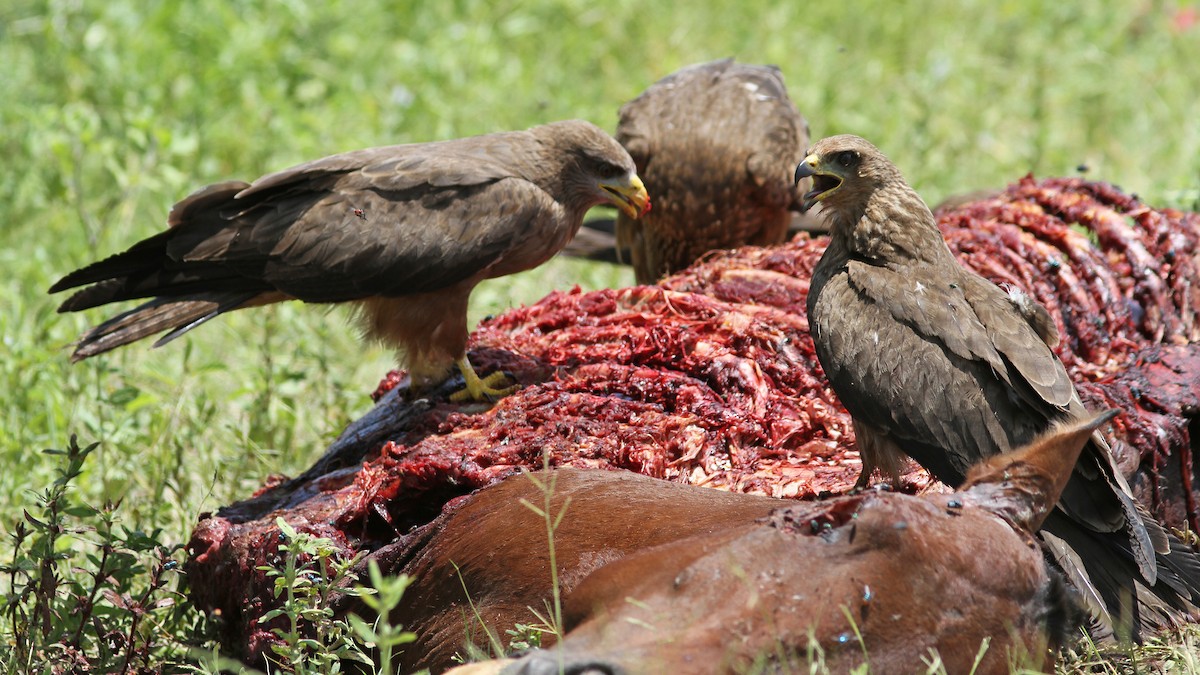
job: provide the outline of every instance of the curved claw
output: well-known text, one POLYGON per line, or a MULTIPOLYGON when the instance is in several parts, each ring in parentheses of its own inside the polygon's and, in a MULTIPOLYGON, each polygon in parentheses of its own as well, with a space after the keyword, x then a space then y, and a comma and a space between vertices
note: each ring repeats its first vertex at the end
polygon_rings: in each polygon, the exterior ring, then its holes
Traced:
POLYGON ((493 402, 518 390, 518 385, 514 384, 506 387, 498 387, 497 385, 508 381, 508 375, 501 371, 494 372, 481 379, 477 374, 465 355, 456 362, 465 380, 465 388, 454 393, 449 397, 452 402, 481 401, 493 402))

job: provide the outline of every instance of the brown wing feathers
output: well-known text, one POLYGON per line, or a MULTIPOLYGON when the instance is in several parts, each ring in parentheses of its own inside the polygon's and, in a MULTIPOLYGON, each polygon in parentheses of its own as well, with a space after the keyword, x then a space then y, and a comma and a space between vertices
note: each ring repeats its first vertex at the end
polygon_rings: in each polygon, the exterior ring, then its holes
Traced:
POLYGON ((218 264, 188 263, 171 256, 169 251, 194 218, 202 225, 220 218, 214 211, 248 185, 244 182, 234 181, 206 187, 179 203, 172 211, 168 220, 171 228, 136 244, 127 250, 73 272, 52 286, 50 293, 92 284, 70 296, 59 308, 59 312, 77 311, 120 301, 150 297, 154 299, 103 322, 82 335, 71 358, 74 362, 158 333, 172 331, 155 344, 164 344, 219 314, 241 307, 271 287, 234 274, 218 264))
MULTIPOLYGON (((804 196, 807 203, 820 201, 831 226, 831 242, 815 269, 807 305, 816 350, 833 388, 861 427, 908 453, 942 480, 956 486, 963 470, 981 459, 1024 444, 1057 420, 1086 418, 1087 413, 1062 365, 1048 346, 1058 339, 1045 310, 998 288, 962 267, 943 245, 933 217, 897 171, 875 147, 857 137, 843 136, 820 140, 797 169, 796 177, 817 176, 816 188, 804 196)), ((1136 505, 1102 438, 1095 434, 1082 453, 1054 511, 1043 524, 1044 543, 1108 630, 1130 629, 1132 634, 1178 624, 1200 608, 1200 559, 1136 505)), ((870 438, 873 447, 888 444, 870 438)))
MULTIPOLYGON (((155 299, 101 323, 81 336, 72 359, 86 358, 163 331, 172 331, 154 343, 159 347, 220 314, 246 306, 287 299, 287 294, 275 292, 282 286, 314 301, 338 301, 358 298, 370 291, 353 282, 353 271, 384 258, 379 239, 355 238, 355 228, 336 228, 337 219, 352 220, 369 211, 378 215, 396 195, 365 194, 356 199, 329 192, 354 164, 343 157, 334 162, 321 160, 262 178, 253 185, 235 180, 204 187, 176 205, 168 217, 169 229, 132 246, 125 251, 71 273, 51 287, 51 293, 90 284, 61 303, 60 312, 77 311, 119 301, 151 297, 155 299), (294 225, 317 207, 311 219, 334 225, 316 233, 294 225)), ((372 175, 391 186, 412 190, 419 181, 386 161, 373 168, 372 175), (384 176, 389 169, 398 173, 392 177, 384 176)), ((350 154, 351 161, 381 160, 388 147, 350 154)), ((362 285, 385 284, 387 280, 367 278, 362 285)), ((446 282, 432 273, 425 278, 434 283, 446 282)), ((419 167, 422 162, 411 162, 408 171, 419 167)), ((369 187, 355 184, 348 191, 369 187)), ((462 183, 462 176, 447 183, 462 183)))
MULTIPOLYGON (((465 355, 467 296, 480 280, 533 268, 562 248, 591 206, 606 202, 635 217, 649 209, 648 196, 630 157, 611 136, 583 120, 569 120, 518 131, 429 143, 373 148, 330 156, 261 178, 252 184, 233 180, 203 188, 179 203, 169 214, 167 229, 114 256, 67 275, 50 292, 85 286, 61 305, 60 311, 74 311, 123 300, 153 298, 144 304, 102 323, 82 337, 73 358, 84 358, 158 332, 169 331, 159 345, 220 314, 240 308, 293 299, 316 303, 361 302, 365 331, 400 348, 407 367, 421 369, 423 385, 431 384, 465 355)), ((481 386, 472 385, 472 397, 486 394, 481 386)))
POLYGON ((615 232, 618 249, 629 248, 638 283, 652 283, 664 274, 682 269, 708 251, 748 244, 769 245, 785 240, 795 190, 787 171, 799 159, 808 140, 808 126, 791 101, 778 68, 743 64, 726 59, 687 67, 664 77, 622 108, 616 135, 636 162, 651 191, 656 208, 637 225, 629 217, 618 217, 615 232))

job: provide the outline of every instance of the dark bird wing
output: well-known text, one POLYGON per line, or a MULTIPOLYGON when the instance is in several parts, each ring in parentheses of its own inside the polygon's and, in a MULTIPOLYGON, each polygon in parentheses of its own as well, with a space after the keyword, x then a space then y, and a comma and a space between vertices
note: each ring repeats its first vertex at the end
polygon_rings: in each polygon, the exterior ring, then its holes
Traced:
MULTIPOLYGON (((1065 370, 1030 319, 1021 313, 998 287, 951 268, 898 270, 850 260, 843 275, 835 275, 822 290, 818 301, 830 304, 814 310, 828 358, 822 358, 835 390, 857 422, 886 437, 947 484, 958 485, 969 468, 983 458, 1025 444, 1053 420, 1086 415, 1065 370)), ((1092 607, 1119 607, 1119 580, 1130 574, 1114 570, 1112 559, 1097 552, 1122 550, 1144 586, 1153 587, 1159 576, 1152 533, 1163 543, 1167 538, 1156 523, 1140 513, 1102 438, 1096 435, 1085 448, 1058 503, 1058 512, 1046 521, 1045 528, 1056 541, 1065 540, 1077 565, 1068 570, 1076 584, 1092 597, 1092 607)))
POLYGON ((454 142, 374 148, 330 157, 264 177, 253 184, 229 182, 206 187, 179 203, 169 216, 169 229, 131 247, 126 251, 67 275, 50 289, 54 292, 93 283, 65 301, 59 311, 73 311, 121 300, 152 297, 159 299, 98 327, 81 341, 77 358, 100 352, 167 327, 181 327, 238 307, 289 298, 315 302, 340 302, 374 296, 400 296, 445 288, 498 266, 506 268, 522 263, 513 257, 541 255, 541 246, 523 247, 548 222, 561 217, 562 207, 539 186, 516 176, 504 158, 514 153, 503 139, 482 147, 487 136, 454 142), (171 299, 186 303, 187 310, 166 307, 171 299), (97 352, 95 341, 107 336, 97 352), (122 339, 111 337, 120 328, 122 339))
MULTIPOLYGON (((1056 422, 1089 418, 1066 372, 1051 349, 1058 339, 1048 312, 1019 293, 1007 293, 960 265, 949 251, 928 208, 879 150, 861 138, 845 135, 820 140, 796 169, 796 178, 814 177, 813 190, 805 195, 805 203, 820 203, 831 227, 830 243, 813 273, 808 300, 809 321, 817 354, 833 388, 853 417, 867 478, 876 467, 895 473, 894 455, 906 452, 942 481, 957 487, 976 461, 1025 445, 1056 422)), ((1175 624, 1196 612, 1200 601, 1200 561, 1137 506, 1102 436, 1091 434, 1054 509, 1043 524, 1043 544, 1088 600, 1096 618, 1110 630, 1126 626, 1134 633, 1175 624)))
POLYGON ((788 212, 796 192, 789 172, 801 157, 808 140, 808 126, 791 101, 777 67, 740 64, 726 59, 687 67, 663 78, 621 108, 616 137, 631 155, 649 190, 655 208, 638 222, 619 215, 616 228, 618 248, 629 248, 639 283, 650 283, 666 273, 681 269, 708 251, 748 244, 766 245, 783 242, 791 218, 788 212))
MULTIPOLYGON (((916 267, 899 271, 854 260, 847 264, 847 285, 861 303, 876 306, 881 326, 890 326, 889 343, 874 356, 879 368, 901 378, 918 367, 924 372, 907 377, 943 377, 949 372, 952 385, 939 390, 886 388, 872 396, 878 406, 898 406, 896 416, 909 423, 889 431, 905 447, 935 441, 937 455, 948 449, 963 456, 951 459, 956 470, 937 476, 956 485, 966 475, 962 472, 984 457, 1024 445, 1054 420, 1086 414, 1064 367, 1029 320, 1015 308, 1001 289, 981 278, 963 272, 952 259, 944 268, 916 267), (925 353, 925 363, 917 365, 907 355, 925 353), (963 401, 982 395, 981 405, 963 406, 963 401)), ((1085 450, 1060 503, 1072 518, 1098 531, 1117 532, 1142 521, 1108 452, 1093 441, 1085 450)), ((923 465, 937 460, 919 453, 909 453, 923 465)), ((1147 567, 1154 558, 1146 545, 1147 567)))
POLYGON ((856 420, 896 442, 903 450, 945 482, 957 486, 978 459, 1016 448, 1015 435, 1035 437, 1037 421, 1031 420, 1015 430, 1001 423, 1004 418, 1020 419, 1030 404, 1013 393, 1003 355, 993 346, 959 284, 952 286, 940 277, 942 270, 898 270, 851 260, 825 283, 815 278, 815 304, 810 313, 819 354, 835 391, 856 420))
POLYGON ((218 208, 191 214, 186 201, 172 217, 180 221, 166 256, 183 264, 219 265, 243 277, 257 279, 290 296, 310 302, 337 302, 378 295, 395 296, 431 291, 457 283, 490 266, 522 239, 522 225, 560 210, 548 194, 474 148, 459 143, 379 148, 324 159, 260 179, 218 208))

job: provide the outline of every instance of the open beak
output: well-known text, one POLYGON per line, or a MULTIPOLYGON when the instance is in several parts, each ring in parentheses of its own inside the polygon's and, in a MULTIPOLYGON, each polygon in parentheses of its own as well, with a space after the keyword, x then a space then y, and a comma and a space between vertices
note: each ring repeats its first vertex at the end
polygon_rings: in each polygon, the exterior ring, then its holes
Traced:
POLYGON ((842 185, 843 178, 837 174, 822 168, 821 156, 814 154, 810 154, 797 165, 794 178, 797 185, 802 179, 809 177, 813 178, 811 190, 802 196, 802 209, 807 211, 817 202, 842 185))
POLYGON ((650 210, 651 206, 649 196, 639 176, 633 175, 626 184, 601 183, 600 187, 611 196, 610 202, 628 216, 636 220, 650 210))

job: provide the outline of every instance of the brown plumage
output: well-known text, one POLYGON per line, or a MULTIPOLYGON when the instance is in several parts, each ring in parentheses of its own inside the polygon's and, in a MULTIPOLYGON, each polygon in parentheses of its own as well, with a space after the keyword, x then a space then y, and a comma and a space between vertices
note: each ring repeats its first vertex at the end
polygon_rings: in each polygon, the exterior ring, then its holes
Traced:
MULTIPOLYGON (((807 310, 816 352, 834 390, 852 416, 863 463, 862 486, 877 468, 895 482, 905 453, 952 487, 964 483, 968 469, 982 459, 1024 445, 1057 421, 1089 416, 1052 348, 1058 337, 1047 311, 1027 296, 1008 293, 959 264, 942 238, 930 210, 887 158, 868 142, 855 136, 837 136, 817 142, 796 169, 796 178, 813 177, 813 190, 805 195, 806 204, 821 202, 832 233, 829 246, 813 272, 807 310)), ((1093 434, 1042 533, 1043 544, 1082 593, 1102 629, 1137 632, 1170 626, 1195 613, 1200 599, 1200 560, 1137 505, 1102 436, 1093 434)))
POLYGON ((777 67, 736 64, 731 58, 687 67, 660 80, 621 108, 616 137, 632 156, 651 193, 656 209, 639 223, 619 214, 616 226, 618 248, 628 248, 639 283, 652 283, 664 275, 684 268, 708 251, 748 244, 769 245, 784 241, 797 193, 789 174, 808 143, 808 126, 789 98, 777 67))
POLYGON ((634 219, 650 206, 631 159, 615 140, 590 123, 574 120, 509 132, 438 142, 373 148, 327 157, 261 178, 251 184, 235 180, 202 188, 175 206, 168 217, 169 228, 114 256, 75 271, 54 284, 50 292, 88 285, 63 302, 58 311, 76 311, 129 299, 154 298, 95 327, 80 338, 72 358, 83 359, 169 329, 157 346, 226 311, 294 299, 316 303, 355 303, 359 309, 366 334, 400 348, 417 388, 439 382, 457 361, 473 398, 504 392, 477 378, 465 356, 468 294, 480 281, 536 267, 560 250, 578 229, 588 208, 609 202, 634 219))

